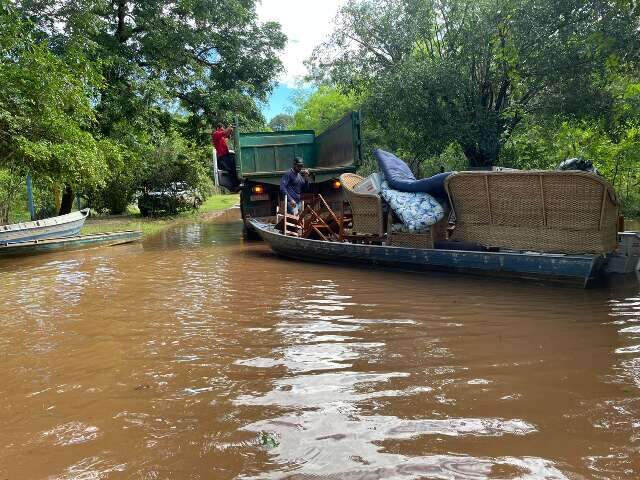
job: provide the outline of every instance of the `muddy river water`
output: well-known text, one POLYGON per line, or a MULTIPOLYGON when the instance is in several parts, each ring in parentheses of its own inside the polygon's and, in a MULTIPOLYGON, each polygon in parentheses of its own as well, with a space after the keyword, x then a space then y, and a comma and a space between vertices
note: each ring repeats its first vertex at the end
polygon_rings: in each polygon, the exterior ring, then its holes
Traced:
POLYGON ((636 278, 591 291, 442 274, 422 275, 300 263, 276 258, 264 244, 242 242, 240 223, 231 216, 212 222, 177 226, 140 244, 0 261, 0 479, 350 479, 640 479, 640 286, 636 278))

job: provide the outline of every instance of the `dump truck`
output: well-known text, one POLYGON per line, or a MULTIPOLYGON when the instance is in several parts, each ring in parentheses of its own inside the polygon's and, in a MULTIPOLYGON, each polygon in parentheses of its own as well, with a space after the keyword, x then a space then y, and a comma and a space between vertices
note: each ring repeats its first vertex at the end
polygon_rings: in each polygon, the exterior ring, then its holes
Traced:
POLYGON ((362 154, 361 120, 359 112, 351 112, 319 135, 312 130, 297 130, 270 132, 243 132, 236 126, 234 134, 236 173, 218 170, 219 184, 225 186, 240 183, 240 201, 242 218, 244 222, 246 236, 255 235, 247 221, 250 217, 263 219, 275 217, 280 199, 279 185, 282 175, 292 168, 295 157, 302 157, 306 169, 310 171, 308 193, 320 193, 331 207, 339 209, 342 204, 342 195, 338 178, 342 173, 354 171, 361 162, 362 154), (235 174, 237 178, 230 178, 235 174))

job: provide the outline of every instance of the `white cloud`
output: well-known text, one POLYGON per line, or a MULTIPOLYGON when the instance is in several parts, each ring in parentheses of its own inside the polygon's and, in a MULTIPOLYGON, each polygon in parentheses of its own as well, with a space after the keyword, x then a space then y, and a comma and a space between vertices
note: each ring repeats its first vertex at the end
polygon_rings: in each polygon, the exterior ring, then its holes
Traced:
POLYGON ((295 86, 298 80, 307 73, 303 62, 309 58, 314 48, 324 40, 332 32, 334 19, 339 7, 344 4, 346 0, 262 0, 257 9, 260 20, 265 21, 277 21, 282 25, 282 29, 288 38, 288 43, 280 57, 286 69, 281 81, 290 86, 295 86))

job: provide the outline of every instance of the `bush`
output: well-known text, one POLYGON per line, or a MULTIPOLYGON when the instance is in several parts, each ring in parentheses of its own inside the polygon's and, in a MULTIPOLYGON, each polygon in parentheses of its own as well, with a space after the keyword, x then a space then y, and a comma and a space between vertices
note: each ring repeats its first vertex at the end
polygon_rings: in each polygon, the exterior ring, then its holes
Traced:
POLYGON ((9 220, 12 209, 14 208, 24 181, 19 176, 14 174, 7 169, 0 169, 0 225, 2 224, 9 223, 9 220))
POLYGON ((117 128, 121 133, 121 143, 108 142, 104 149, 109 167, 109 175, 103 185, 91 189, 85 192, 91 207, 99 213, 121 214, 126 212, 128 206, 138 197, 142 214, 175 213, 179 211, 196 208, 204 201, 211 191, 211 181, 209 177, 209 154, 207 149, 196 147, 175 131, 170 131, 166 134, 159 133, 154 137, 142 136, 132 137, 127 132, 127 125, 123 124, 117 128), (186 196, 177 193, 180 191, 189 192, 186 196))
POLYGON ((141 169, 138 179, 138 185, 142 195, 138 202, 142 214, 173 213, 184 210, 198 208, 211 192, 212 184, 209 175, 209 157, 207 148, 198 149, 177 134, 173 133, 161 139, 150 154, 143 160, 141 169))

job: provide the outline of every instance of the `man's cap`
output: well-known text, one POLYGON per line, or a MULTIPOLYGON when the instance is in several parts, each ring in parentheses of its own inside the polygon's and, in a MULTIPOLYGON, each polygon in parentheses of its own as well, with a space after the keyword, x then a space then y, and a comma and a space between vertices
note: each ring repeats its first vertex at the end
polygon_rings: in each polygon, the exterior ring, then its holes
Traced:
POLYGON ((294 165, 304 165, 303 159, 300 157, 295 157, 294 161, 294 165))

